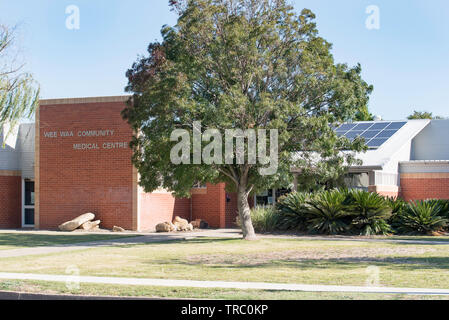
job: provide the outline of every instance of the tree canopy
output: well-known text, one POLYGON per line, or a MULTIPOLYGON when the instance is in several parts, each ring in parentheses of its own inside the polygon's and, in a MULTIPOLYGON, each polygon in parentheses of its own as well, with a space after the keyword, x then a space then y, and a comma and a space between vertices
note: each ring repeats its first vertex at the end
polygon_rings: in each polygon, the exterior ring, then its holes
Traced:
MULTIPOLYGON (((24 118, 29 118, 33 116, 35 108, 38 102, 39 90, 38 86, 30 74, 22 71, 24 64, 20 63, 16 49, 17 45, 15 37, 15 28, 8 27, 4 25, 0 25, 0 126, 9 122, 11 131, 19 121, 24 118)), ((6 136, 9 132, 4 133, 6 136)))
POLYGON ((417 111, 415 110, 413 114, 407 117, 408 120, 425 119, 429 119, 434 120, 443 119, 443 117, 439 116, 434 116, 432 112, 422 111, 417 111))
MULTIPOLYGON (((147 56, 140 57, 126 73, 129 81, 126 91, 133 93, 132 101, 122 114, 137 132, 131 145, 134 151, 133 160, 141 176, 141 184, 148 193, 162 186, 180 196, 188 196, 193 184, 199 182, 226 182, 227 186, 238 193, 238 208, 245 239, 255 238, 249 213, 248 196, 252 193, 270 188, 290 185, 293 178, 292 167, 305 172, 311 168, 330 177, 340 176, 347 166, 355 162, 354 152, 366 150, 362 139, 352 141, 336 135, 333 128, 340 123, 356 119, 359 114, 369 115, 367 106, 372 87, 361 78, 361 65, 350 67, 346 64, 336 63, 331 53, 332 45, 319 36, 314 14, 306 8, 299 14, 284 0, 188 0, 184 1, 170 1, 172 8, 179 16, 176 26, 164 26, 161 31, 163 41, 150 43, 147 56), (278 131, 278 169, 270 176, 260 174, 260 169, 266 167, 266 163, 238 163, 236 153, 231 154, 234 164, 173 164, 170 158, 171 150, 178 143, 169 139, 174 129, 186 129, 193 140, 195 121, 201 121, 200 131, 213 128, 223 132, 227 129, 272 129, 278 131)), ((206 138, 202 145, 206 147, 210 140, 206 138)), ((273 145, 270 140, 268 150, 273 145)), ((189 156, 194 157, 192 149, 189 156)))

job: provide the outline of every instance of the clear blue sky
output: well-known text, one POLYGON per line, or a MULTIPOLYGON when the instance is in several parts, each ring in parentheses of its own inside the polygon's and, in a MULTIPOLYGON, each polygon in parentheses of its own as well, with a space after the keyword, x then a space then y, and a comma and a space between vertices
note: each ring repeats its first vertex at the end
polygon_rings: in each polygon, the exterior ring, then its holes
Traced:
MULTIPOLYGON (((362 63, 364 80, 374 85, 374 92, 371 97, 370 108, 372 112, 388 119, 403 119, 415 109, 432 111, 435 115, 449 116, 449 0, 291 0, 297 10, 307 7, 316 13, 320 34, 334 45, 333 52, 337 62, 346 62, 352 65, 358 62, 362 63), (369 30, 364 26, 368 15, 365 11, 368 5, 377 5, 380 10, 380 30, 369 30)), ((41 86, 43 98, 54 98, 117 95, 123 94, 126 83, 125 72, 136 59, 138 54, 145 54, 148 43, 160 38, 160 29, 163 24, 175 24, 175 15, 169 11, 168 0, 38 0, 0 0, 0 22, 12 25, 19 24, 21 46, 27 63, 26 68, 34 74, 41 86), (73 4, 80 8, 80 30, 68 30, 65 25, 66 17, 65 8, 73 4)))

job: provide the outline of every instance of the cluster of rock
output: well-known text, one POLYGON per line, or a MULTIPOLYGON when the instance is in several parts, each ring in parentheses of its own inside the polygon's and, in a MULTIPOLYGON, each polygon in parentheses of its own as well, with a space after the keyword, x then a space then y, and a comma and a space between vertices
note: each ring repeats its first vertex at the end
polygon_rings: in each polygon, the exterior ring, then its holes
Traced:
MULTIPOLYGON (((94 221, 96 215, 92 213, 86 213, 70 221, 65 222, 58 227, 60 231, 72 232, 76 230, 93 231, 100 231, 100 225, 101 221, 99 220, 94 221)), ((112 232, 124 232, 125 230, 120 227, 114 226, 112 232)))
POLYGON ((89 231, 98 230, 101 222, 100 220, 94 221, 95 217, 96 216, 92 213, 86 213, 72 220, 59 225, 59 230, 64 231, 73 231, 77 229, 81 229, 87 231, 89 231))
POLYGON ((204 220, 198 219, 189 223, 188 220, 180 218, 179 216, 176 216, 172 222, 164 222, 157 225, 156 226, 156 232, 167 232, 188 231, 192 231, 195 229, 204 229, 208 228, 208 224, 204 220))

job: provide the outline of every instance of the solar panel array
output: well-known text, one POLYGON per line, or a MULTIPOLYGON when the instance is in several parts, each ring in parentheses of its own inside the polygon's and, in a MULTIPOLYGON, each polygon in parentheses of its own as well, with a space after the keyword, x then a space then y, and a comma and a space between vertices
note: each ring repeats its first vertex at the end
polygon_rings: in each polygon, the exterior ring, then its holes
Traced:
POLYGON ((339 127, 336 130, 337 135, 346 137, 352 141, 357 137, 361 137, 365 139, 366 145, 371 149, 376 149, 380 147, 404 126, 408 122, 362 122, 360 123, 349 123, 343 124, 339 127))

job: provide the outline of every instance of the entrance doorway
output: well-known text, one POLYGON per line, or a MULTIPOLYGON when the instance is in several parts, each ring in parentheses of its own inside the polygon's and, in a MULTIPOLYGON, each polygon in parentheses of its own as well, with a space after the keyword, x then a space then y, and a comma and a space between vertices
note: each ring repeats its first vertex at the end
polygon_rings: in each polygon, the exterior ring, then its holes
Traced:
POLYGON ((34 227, 35 222, 34 221, 35 199, 34 186, 34 181, 27 179, 23 179, 22 188, 22 227, 26 228, 30 228, 34 227))

